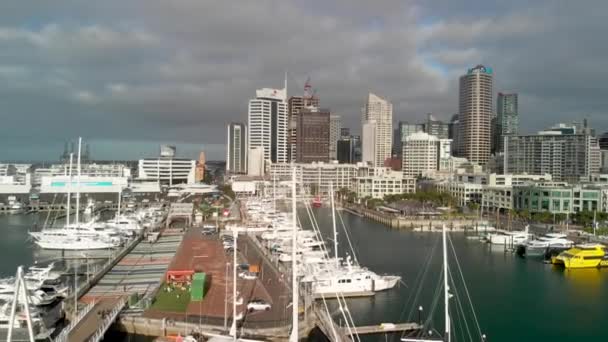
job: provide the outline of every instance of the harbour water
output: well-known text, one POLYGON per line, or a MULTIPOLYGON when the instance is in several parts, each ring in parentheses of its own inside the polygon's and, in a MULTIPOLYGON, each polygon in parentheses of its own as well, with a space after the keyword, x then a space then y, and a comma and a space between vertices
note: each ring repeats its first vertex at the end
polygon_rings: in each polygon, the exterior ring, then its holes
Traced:
MULTIPOLYGON (((482 332, 487 335, 487 341, 497 342, 520 341, 608 341, 608 327, 604 324, 608 317, 606 307, 608 300, 608 269, 563 270, 533 259, 523 259, 505 251, 502 247, 493 249, 485 243, 467 239, 463 233, 455 233, 450 235, 471 296, 482 332)), ((390 229, 381 224, 343 212, 342 216, 358 258, 361 264, 377 272, 401 275, 406 285, 398 288, 377 294, 373 297, 348 300, 348 306, 357 325, 366 325, 388 322, 418 321, 417 306, 422 305, 425 313, 431 306, 430 302, 436 289, 441 266, 441 235, 436 233, 419 233, 390 229), (418 300, 413 301, 416 281, 435 245, 436 249, 425 282, 418 300)), ((329 209, 315 209, 316 218, 324 235, 331 235, 331 218, 329 209)), ((338 218, 339 250, 344 251, 349 247, 338 218)), ((377 336, 361 338, 365 341, 399 341, 399 336, 377 336)), ((436 330, 443 331, 441 320, 435 324, 436 330)), ((443 313, 440 301, 438 309, 440 317, 443 313)))
MULTIPOLYGON (((522 259, 499 248, 493 249, 481 242, 467 239, 462 233, 453 233, 451 237, 474 305, 482 332, 488 336, 487 341, 608 341, 608 329, 603 323, 607 318, 605 305, 608 301, 608 269, 594 269, 565 271, 535 260, 522 259)), ((401 275, 405 284, 395 289, 379 293, 372 297, 347 300, 349 308, 357 325, 366 325, 384 322, 418 321, 417 306, 422 305, 425 313, 429 310, 440 271, 440 233, 419 233, 390 229, 381 224, 343 212, 342 217, 347 228, 358 259, 361 264, 377 272, 401 275), (428 268, 427 279, 419 296, 414 300, 417 281, 433 248, 435 254, 428 268)), ((40 259, 31 243, 27 241, 27 232, 39 219, 37 215, 0 215, 0 259, 0 278, 13 275, 18 265, 30 265, 40 259)), ((330 236, 331 231, 331 218, 329 209, 313 209, 324 235, 330 236)), ((362 341, 399 341, 399 336, 376 336, 365 336, 362 341)), ((341 255, 349 248, 338 218, 338 227, 341 255)), ((434 326, 440 332, 443 323, 439 320, 434 326)), ((435 315, 441 317, 440 304, 435 315)))
POLYGON ((39 220, 39 216, 36 214, 20 215, 0 215, 0 261, 0 278, 2 278, 15 275, 16 270, 19 265, 28 266, 32 265, 36 261, 34 244, 28 241, 28 233, 39 220))

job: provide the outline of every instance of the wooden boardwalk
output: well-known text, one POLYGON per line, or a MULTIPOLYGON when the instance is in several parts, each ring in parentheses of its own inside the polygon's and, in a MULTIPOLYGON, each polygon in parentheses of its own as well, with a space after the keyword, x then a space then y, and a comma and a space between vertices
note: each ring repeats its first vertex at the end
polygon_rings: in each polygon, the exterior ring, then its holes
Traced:
POLYGON ((111 310, 116 306, 120 299, 121 298, 104 298, 99 301, 86 316, 84 316, 72 330, 69 334, 68 339, 69 342, 76 342, 87 341, 97 330, 101 325, 103 321, 102 312, 111 310))
POLYGON ((366 326, 360 326, 349 329, 343 328, 345 335, 352 335, 356 334, 360 335, 367 334, 374 334, 387 333, 409 331, 418 330, 422 327, 417 323, 394 323, 396 324, 388 323, 383 324, 366 326))

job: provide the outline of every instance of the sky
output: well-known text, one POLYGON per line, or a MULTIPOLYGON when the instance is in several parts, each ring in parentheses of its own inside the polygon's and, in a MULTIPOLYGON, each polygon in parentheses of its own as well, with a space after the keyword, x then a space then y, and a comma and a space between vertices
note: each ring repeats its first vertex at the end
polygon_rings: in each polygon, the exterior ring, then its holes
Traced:
POLYGON ((422 122, 428 112, 445 121, 458 110, 458 77, 478 63, 494 68, 494 92, 519 92, 520 131, 527 133, 561 122, 587 119, 600 133, 608 129, 607 105, 608 51, 604 33, 608 32, 608 2, 599 0, 486 1, 482 0, 333 0, 280 1, 122 0, 87 1, 77 0, 6 0, 0 11, 0 160, 56 160, 66 141, 82 136, 91 146, 92 158, 112 160, 157 156, 159 143, 177 144, 179 156, 194 158, 204 149, 208 159, 225 159, 226 123, 247 121, 247 103, 259 87, 281 87, 287 70, 289 95, 301 95, 308 76, 323 106, 342 116, 343 125, 360 132, 360 112, 369 91, 386 97, 394 104, 394 121, 422 122))

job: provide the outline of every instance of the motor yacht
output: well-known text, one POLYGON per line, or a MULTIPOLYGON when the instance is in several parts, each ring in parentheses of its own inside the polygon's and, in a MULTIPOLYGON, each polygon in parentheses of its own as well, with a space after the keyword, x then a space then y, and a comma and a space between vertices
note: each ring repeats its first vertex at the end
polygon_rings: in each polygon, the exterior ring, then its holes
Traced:
POLYGON ((522 244, 526 242, 532 238, 532 235, 528 231, 528 227, 527 225, 524 231, 497 231, 488 235, 486 239, 489 243, 497 245, 510 245, 514 246, 522 244))
POLYGON ((41 248, 49 250, 88 250, 111 249, 116 247, 116 243, 111 241, 84 237, 67 237, 57 236, 57 237, 38 240, 34 242, 41 248))
POLYGON ((605 245, 594 243, 576 245, 575 247, 562 252, 558 255, 551 258, 552 264, 562 266, 568 269, 583 268, 596 268, 602 266, 608 266, 608 257, 605 245))
POLYGON ((533 240, 526 242, 522 244, 523 250, 517 252, 526 256, 542 256, 546 255, 549 251, 562 251, 571 248, 575 243, 571 240, 567 239, 567 235, 559 233, 548 233, 533 240))

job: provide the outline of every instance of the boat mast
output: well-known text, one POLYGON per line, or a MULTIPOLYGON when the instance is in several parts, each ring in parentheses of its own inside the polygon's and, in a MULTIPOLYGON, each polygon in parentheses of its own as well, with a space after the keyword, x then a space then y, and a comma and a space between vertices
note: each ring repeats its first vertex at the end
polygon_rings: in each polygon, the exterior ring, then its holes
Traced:
POLYGON ((7 337, 6 341, 10 342, 12 339, 13 328, 16 317, 16 311, 20 296, 24 297, 23 298, 23 305, 25 310, 29 341, 34 342, 34 336, 32 324, 31 316, 29 308, 29 297, 25 281, 23 277, 23 267, 19 266, 17 270, 13 300, 11 306, 11 310, 9 318, 8 327, 7 337))
POLYGON ((297 240, 297 228, 296 195, 296 172, 295 167, 292 170, 292 256, 291 254, 292 263, 292 329, 289 340, 291 342, 298 342, 298 319, 299 299, 297 277, 297 262, 296 258, 297 240))
POLYGON ((73 153, 70 153, 69 165, 68 178, 67 199, 66 221, 66 225, 70 225, 70 212, 71 210, 70 205, 71 197, 72 177, 72 173, 73 157, 73 153))
POLYGON ((116 217, 117 219, 120 216, 121 212, 121 204, 122 186, 119 187, 118 200, 118 205, 116 217))
POLYGON ((237 319, 236 307, 237 293, 237 275, 236 268, 237 258, 238 242, 237 244, 238 234, 237 227, 233 227, 234 248, 233 249, 233 297, 232 301, 233 303, 232 318, 233 316, 232 323, 230 333, 233 337, 233 341, 237 341, 236 325, 237 319))
POLYGON ((444 340, 447 342, 451 342, 450 329, 449 301, 449 293, 448 276, 449 278, 448 269, 447 249, 446 232, 446 228, 444 224, 442 228, 443 252, 443 261, 444 283, 444 300, 445 322, 445 333, 444 340))
POLYGON ((83 138, 79 137, 78 144, 77 168, 77 181, 76 202, 76 206, 75 221, 77 227, 79 224, 79 216, 80 194, 80 188, 81 166, 81 143, 82 139, 83 138))
POLYGON ((339 264, 338 253, 338 248, 337 231, 336 227, 335 210, 334 197, 333 184, 334 183, 330 182, 330 198, 331 202, 332 218, 333 229, 334 249, 336 264, 339 264))

